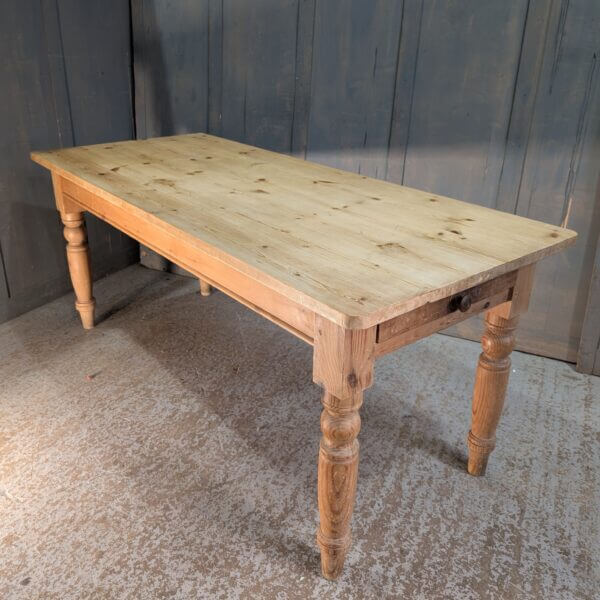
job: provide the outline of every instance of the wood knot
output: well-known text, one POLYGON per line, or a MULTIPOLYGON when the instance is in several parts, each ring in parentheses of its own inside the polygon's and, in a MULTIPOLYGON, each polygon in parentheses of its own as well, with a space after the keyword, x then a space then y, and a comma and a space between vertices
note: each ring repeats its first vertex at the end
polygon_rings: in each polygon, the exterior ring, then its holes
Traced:
POLYGON ((347 377, 347 379, 348 385, 352 388, 356 388, 358 384, 358 379, 355 373, 351 372, 347 377))

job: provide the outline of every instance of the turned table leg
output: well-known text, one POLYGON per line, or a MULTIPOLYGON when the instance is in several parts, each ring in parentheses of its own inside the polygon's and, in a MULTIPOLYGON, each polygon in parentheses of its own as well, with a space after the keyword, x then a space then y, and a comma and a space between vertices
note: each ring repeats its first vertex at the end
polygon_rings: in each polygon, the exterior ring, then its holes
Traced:
POLYGON ((84 329, 90 329, 94 327, 94 318, 95 300, 92 295, 92 282, 90 260, 84 216, 82 207, 71 197, 63 193, 63 180, 56 172, 52 172, 52 180, 57 210, 59 211, 64 228, 63 232, 67 243, 66 251, 69 271, 76 298, 75 306, 79 313, 84 329))
POLYGON ((320 524, 317 535, 317 541, 321 551, 322 574, 329 579, 335 579, 340 575, 347 551, 350 545, 350 523, 354 505, 358 471, 359 444, 356 438, 360 429, 359 402, 343 408, 338 407, 345 404, 325 390, 322 401, 324 408, 321 415, 321 425, 322 435, 320 446, 318 468, 318 501, 320 516, 320 524))
POLYGON ((526 311, 530 295, 533 276, 533 265, 520 269, 513 292, 512 300, 494 308, 486 314, 485 324, 486 328, 482 338, 482 349, 477 368, 473 395, 471 428, 467 440, 469 452, 467 469, 470 474, 476 476, 485 475, 488 459, 495 446, 495 433, 503 409, 511 365, 510 356, 515 344, 515 332, 520 315, 526 311))
POLYGON ((317 539, 321 552, 321 565, 323 577, 335 580, 341 573, 351 539, 350 526, 356 490, 358 471, 359 445, 357 439, 361 422, 358 410, 362 404, 363 390, 371 385, 373 361, 374 330, 346 330, 317 316, 314 357, 314 380, 323 387, 321 423, 322 436, 320 444, 318 466, 318 502, 320 517, 317 539))
POLYGON ((468 462, 468 472, 473 475, 483 475, 486 469, 488 458, 495 445, 495 433, 502 412, 509 376, 511 360, 509 356, 514 346, 515 340, 514 332, 519 318, 505 319, 491 311, 486 316, 486 330, 482 338, 483 351, 480 356, 476 374, 472 408, 472 424, 468 436, 469 457, 468 462))
POLYGON ((79 313, 84 329, 91 329, 94 325, 94 317, 95 301, 92 295, 92 280, 86 230, 82 212, 61 212, 61 217, 64 227, 64 236, 67 241, 66 251, 70 275, 76 298, 75 306, 79 313))
POLYGON ((200 291, 201 295, 205 297, 210 295, 212 290, 211 285, 206 282, 202 280, 199 280, 200 284, 200 291))

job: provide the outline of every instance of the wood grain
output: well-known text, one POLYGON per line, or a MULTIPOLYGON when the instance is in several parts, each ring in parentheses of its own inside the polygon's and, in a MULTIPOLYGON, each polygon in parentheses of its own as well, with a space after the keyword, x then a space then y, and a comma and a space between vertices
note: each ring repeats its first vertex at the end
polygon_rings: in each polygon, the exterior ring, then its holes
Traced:
POLYGON ((574 242, 575 232, 439 196, 319 165, 204 134, 195 134, 131 142, 124 142, 32 154, 33 159, 93 193, 105 203, 130 212, 142 211, 147 219, 283 295, 344 327, 362 329, 531 263, 574 242))
POLYGON ((344 329, 328 320, 316 315, 315 320, 313 380, 327 390, 336 397, 345 399, 371 386, 373 374, 374 347, 376 334, 376 327, 364 330, 352 330, 344 329))
POLYGON ((506 319, 495 314, 493 310, 486 314, 486 330, 482 339, 483 352, 480 356, 476 376, 473 396, 472 423, 468 436, 469 457, 468 462, 468 472, 472 475, 484 475, 489 455, 495 447, 495 433, 503 408, 510 368, 510 354, 514 346, 514 334, 518 321, 518 317, 506 319))
POLYGON ((319 526, 317 535, 323 576, 332 580, 340 575, 350 542, 350 526, 358 475, 360 412, 364 392, 372 383, 375 357, 491 306, 475 383, 472 426, 469 435, 469 473, 483 475, 503 405, 517 320, 528 306, 535 262, 573 241, 575 234, 540 223, 280 155, 206 135, 198 134, 33 154, 34 159, 51 169, 57 205, 64 223, 70 273, 84 327, 92 327, 94 305, 83 215, 84 209, 110 223, 200 279, 201 292, 207 294, 213 285, 313 345, 313 380, 323 388, 318 476, 319 526), (368 303, 371 311, 357 314, 368 303))
POLYGON ((528 266, 519 271, 513 291, 512 300, 495 307, 486 314, 486 330, 482 338, 483 351, 480 356, 477 368, 473 395, 472 414, 472 423, 467 439, 469 451, 468 472, 472 475, 479 476, 485 473, 489 456, 495 446, 495 432, 502 413, 510 371, 510 356, 515 344, 515 332, 519 318, 527 309, 533 284, 534 266, 528 266))
POLYGON ((94 317, 95 301, 92 295, 92 283, 90 261, 83 211, 77 212, 64 212, 60 214, 64 227, 64 236, 67 241, 67 246, 66 250, 70 275, 76 298, 75 306, 79 313, 84 329, 91 329, 94 325, 94 317))
MULTIPOLYGON (((574 361, 582 328, 593 249, 600 221, 600 212, 596 210, 599 100, 596 22, 600 13, 600 3, 588 0, 567 3, 542 0, 517 0, 511 3, 473 2, 450 4, 441 12, 432 3, 346 0, 246 3, 208 1, 208 41, 205 36, 206 3, 184 3, 178 14, 149 23, 143 37, 161 41, 165 59, 147 61, 144 67, 156 81, 179 82, 189 96, 178 95, 172 114, 163 116, 175 126, 159 130, 168 134, 203 128, 204 94, 208 91, 209 132, 268 148, 289 151, 315 160, 510 212, 535 217, 558 226, 563 221, 569 201, 572 207, 568 226, 581 234, 580 242, 561 258, 550 259, 540 267, 532 308, 521 321, 519 343, 522 349, 574 361), (198 22, 198 35, 190 38, 187 22, 198 22), (164 40, 180 41, 186 52, 178 52, 179 44, 164 45, 164 40), (195 94, 199 108, 194 112, 195 94)), ((480 322, 466 321, 454 331, 473 339, 481 339, 480 322)), ((144 0, 164 16, 167 0, 144 0)), ((139 110, 140 120, 153 112, 139 110)), ((161 110, 151 117, 161 121, 161 110)))
POLYGON ((318 469, 318 499, 320 522, 317 534, 317 542, 321 550, 321 568, 323 576, 328 579, 336 579, 341 573, 347 551, 351 543, 350 525, 354 504, 358 473, 359 444, 356 438, 360 430, 359 402, 355 401, 351 408, 347 407, 341 410, 344 401, 324 391, 322 402, 324 407, 321 417, 322 438, 320 443, 318 469))
MULTIPOLYGON (((445 3, 442 10, 437 3, 423 2, 421 16, 412 5, 408 27, 418 27, 419 43, 414 61, 414 80, 407 86, 412 95, 410 110, 401 114, 408 123, 406 127, 406 150, 402 167, 403 179, 396 182, 495 208, 498 182, 501 177, 515 81, 519 66, 521 40, 528 0, 514 0, 510 2, 480 2, 472 1, 445 3)), ((398 167, 390 173, 397 177, 398 167)), ((400 128, 393 133, 404 134, 400 128)), ((401 145, 404 140, 392 141, 401 145)), ((412 30, 408 38, 417 34, 412 30)))
POLYGON ((90 256, 87 237, 86 225, 84 219, 84 208, 63 192, 63 180, 53 172, 52 180, 57 210, 59 211, 64 228, 63 234, 67 244, 66 250, 69 273, 76 299, 75 306, 80 315, 83 327, 90 330, 94 327, 95 300, 92 294, 92 277, 90 256))
POLYGON ((549 14, 544 42, 544 59, 541 65, 533 112, 527 122, 528 136, 527 154, 519 174, 519 185, 515 214, 556 223, 562 223, 579 233, 578 243, 562 254, 540 264, 536 272, 536 282, 529 312, 520 320, 519 338, 528 341, 531 349, 538 342, 544 354, 575 362, 583 327, 595 249, 600 229, 600 183, 598 164, 600 152, 600 55, 598 51, 598 23, 600 19, 600 2, 580 1, 547 3, 549 14))
POLYGON ((318 499, 320 518, 317 541, 321 549, 321 564, 323 577, 334 579, 340 575, 350 541, 350 524, 354 503, 358 472, 359 443, 356 439, 360 429, 359 411, 363 398, 363 390, 371 385, 373 374, 375 327, 368 330, 345 330, 331 322, 318 317, 315 321, 315 338, 313 368, 313 380, 324 388, 322 402, 324 407, 321 417, 322 438, 320 444, 318 470, 318 499))
POLYGON ((386 172, 387 152, 394 98, 395 75, 404 3, 379 0, 364 2, 353 0, 330 0, 316 3, 314 26, 313 59, 308 133, 307 158, 321 163, 366 175, 383 178, 386 172))
POLYGON ((61 177, 54 175, 60 182, 63 197, 113 225, 182 268, 241 302, 253 310, 278 324, 305 341, 312 343, 314 320, 314 313, 308 309, 226 264, 185 239, 177 232, 165 227, 160 221, 154 221, 148 218, 146 213, 110 203, 93 193, 61 177))

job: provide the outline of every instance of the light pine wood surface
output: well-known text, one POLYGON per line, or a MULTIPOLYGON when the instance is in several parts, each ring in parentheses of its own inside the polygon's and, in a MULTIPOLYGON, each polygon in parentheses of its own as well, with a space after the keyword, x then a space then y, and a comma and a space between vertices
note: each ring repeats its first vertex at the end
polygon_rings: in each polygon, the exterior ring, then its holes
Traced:
POLYGON ((575 241, 575 232, 496 211, 299 160, 202 134, 109 144, 32 154, 33 159, 51 170, 57 206, 63 222, 69 268, 83 327, 94 326, 92 280, 83 213, 89 211, 200 278, 200 292, 206 296, 214 286, 313 346, 313 380, 323 388, 318 473, 318 499, 320 522, 317 534, 323 576, 332 580, 340 576, 351 539, 351 520, 358 477, 360 414, 364 391, 372 384, 375 358, 485 311, 487 327, 475 379, 471 428, 468 435, 468 473, 482 476, 495 443, 495 433, 504 403, 518 318, 527 310, 536 262, 575 241))
POLYGON ((535 265, 530 265, 521 269, 518 273, 512 289, 511 301, 500 304, 488 311, 485 318, 486 328, 482 338, 483 351, 479 358, 474 385, 472 411, 472 424, 467 438, 469 451, 468 464, 468 472, 472 475, 479 476, 485 474, 488 458, 495 446, 495 431, 500 419, 505 399, 511 365, 510 356, 515 344, 515 332, 520 316, 526 312, 528 307, 532 288, 535 265))
POLYGON ((150 221, 158 220, 229 265, 345 327, 364 328, 551 254, 575 240, 573 231, 305 161, 204 134, 169 137, 98 145, 31 154, 34 160, 117 205, 133 212, 142 210, 150 221))

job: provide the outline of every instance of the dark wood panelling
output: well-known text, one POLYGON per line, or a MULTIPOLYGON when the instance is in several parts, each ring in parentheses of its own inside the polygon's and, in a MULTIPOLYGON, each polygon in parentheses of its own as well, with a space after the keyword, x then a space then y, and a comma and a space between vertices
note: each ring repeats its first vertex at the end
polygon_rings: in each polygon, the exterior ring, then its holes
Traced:
MULTIPOLYGON (((4 3, 0 25, 0 87, 3 91, 3 107, 0 113, 0 179, 2 190, 0 201, 0 240, 3 262, 0 290, 0 321, 4 321, 43 303, 69 290, 61 226, 54 205, 50 181, 47 173, 29 160, 29 150, 132 137, 133 132, 130 90, 129 27, 128 5, 115 0, 100 5, 79 3, 75 0, 11 1, 4 3)), ((90 220, 88 224, 95 276, 100 276, 135 261, 136 245, 107 225, 90 220)))
MULTIPOLYGON (((60 37, 64 62, 64 69, 72 129, 73 145, 83 145, 133 138, 133 108, 131 84, 131 52, 130 15, 128 3, 118 0, 99 3, 88 3, 77 0, 61 0, 58 4, 60 20, 60 37)), ((86 215, 86 223, 91 245, 92 270, 95 278, 104 274, 114 259, 118 268, 134 261, 137 245, 127 236, 92 215, 86 215)))
MULTIPOLYGON (((538 266, 530 310, 521 322, 519 340, 521 348, 575 362, 582 331, 591 274, 600 223, 600 204, 595 201, 598 195, 598 157, 600 153, 600 95, 598 59, 600 48, 600 4, 579 0, 566 1, 553 3, 549 16, 538 86, 529 125, 529 131, 516 202, 516 213, 555 224, 565 223, 580 234, 577 244, 561 254, 544 261, 538 266)), ((470 336, 466 326, 458 330, 470 336)))
POLYGON ((514 84, 518 68, 521 42, 527 6, 527 0, 506 2, 482 2, 477 0, 447 2, 426 2, 420 22, 419 48, 417 57, 403 184, 493 207, 499 182, 510 115, 514 84))
POLYGON ((526 154, 531 132, 531 124, 538 90, 550 13, 548 0, 530 0, 527 7, 522 39, 518 69, 512 96, 508 133, 504 150, 499 183, 496 194, 495 207, 501 210, 515 213, 526 154))
POLYGON ((531 131, 518 198, 516 212, 521 215, 554 223, 564 222, 579 233, 578 243, 566 252, 543 262, 537 272, 531 312, 523 324, 522 336, 535 339, 537 331, 544 332, 544 341, 555 348, 553 355, 575 361, 583 321, 596 242, 600 225, 600 206, 595 201, 598 191, 598 172, 600 151, 600 95, 598 58, 600 50, 600 3, 581 0, 554 2, 550 20, 538 93, 531 124, 531 131))
POLYGON ((180 0, 176 3, 166 0, 133 0, 131 4, 134 58, 137 136, 143 138, 207 130, 208 116, 208 44, 209 0, 180 0))
POLYGON ((0 243, 3 258, 4 294, 0 294, 0 322, 36 305, 37 296, 43 296, 40 305, 65 278, 65 262, 58 257, 63 246, 55 212, 51 210, 51 196, 47 177, 29 161, 28 150, 39 145, 59 145, 66 122, 63 114, 53 111, 54 98, 51 87, 48 54, 44 46, 44 12, 24 9, 23 3, 9 2, 4 8, 0 28, 0 55, 4 56, 0 64, 0 87, 9 92, 3 95, 3 107, 0 113, 0 181, 2 185, 0 200, 0 243))
POLYGON ((317 2, 314 31, 313 65, 307 159, 380 178, 385 175, 393 105, 399 41, 402 21, 402 3, 383 0, 364 2, 357 0, 332 0, 325 2, 317 2))
POLYGON ((400 26, 400 36, 395 83, 395 90, 392 120, 390 132, 386 171, 386 178, 396 183, 403 184, 404 174, 414 96, 414 84, 417 66, 417 61, 420 45, 421 23, 424 5, 424 0, 416 0, 412 2, 403 2, 400 26))
MULTIPOLYGON (((498 197, 499 207, 548 222, 565 223, 580 233, 579 242, 565 253, 542 262, 538 267, 530 311, 522 320, 518 340, 521 349, 574 362, 577 356, 579 341, 582 335, 583 321, 595 246, 600 225, 600 205, 595 201, 599 191, 597 160, 600 138, 597 72, 598 40, 594 33, 600 18, 600 5, 580 0, 554 3, 543 20, 541 10, 533 1, 529 13, 535 20, 529 28, 538 29, 542 23, 546 25, 543 38, 536 34, 537 43, 523 46, 521 70, 538 74, 532 77, 537 85, 525 84, 526 101, 520 108, 517 103, 523 88, 517 88, 511 121, 518 139, 517 152, 523 155, 509 170, 517 180, 512 182, 503 176, 498 197), (515 130, 521 125, 527 128, 519 134, 515 130)), ((463 323, 457 330, 459 334, 475 340, 481 331, 480 322, 463 323)))
POLYGON ((297 0, 256 0, 252 2, 237 2, 233 0, 225 0, 223 4, 222 57, 222 133, 224 137, 279 151, 289 152, 291 147, 294 106, 297 20, 298 14, 297 0))
MULTIPOLYGON (((413 2, 341 0, 263 0, 252 2, 221 0, 184 4, 185 19, 167 0, 147 0, 142 6, 153 5, 161 15, 140 34, 134 17, 134 38, 163 40, 186 36, 186 22, 206 21, 207 33, 187 40, 185 59, 173 63, 172 48, 159 43, 156 57, 145 63, 155 81, 166 81, 172 89, 157 85, 154 94, 177 95, 178 81, 194 81, 207 95, 197 106, 207 113, 206 122, 194 121, 191 106, 153 112, 157 132, 171 133, 178 128, 202 130, 355 171, 558 224, 565 221, 582 235, 577 245, 567 253, 541 263, 530 313, 523 321, 519 348, 574 361, 581 330, 599 224, 597 162, 599 137, 598 44, 599 3, 592 0, 513 0, 506 2, 471 0, 417 0, 413 2)), ((450 332, 475 339, 480 334, 477 322, 466 322, 450 332)), ((139 92, 137 122, 142 137, 149 105, 139 92)))
POLYGON ((208 132, 218 136, 222 135, 222 112, 221 114, 223 83, 223 0, 209 0, 208 13, 208 38, 207 55, 208 73, 207 78, 208 98, 208 132))
POLYGON ((596 251, 592 276, 589 291, 587 305, 577 359, 577 369, 579 372, 600 375, 600 242, 596 251))
POLYGON ((314 32, 316 0, 299 0, 297 4, 297 21, 295 47, 296 53, 295 76, 295 86, 294 93, 291 152, 298 157, 306 158, 310 109, 312 74, 314 32))

